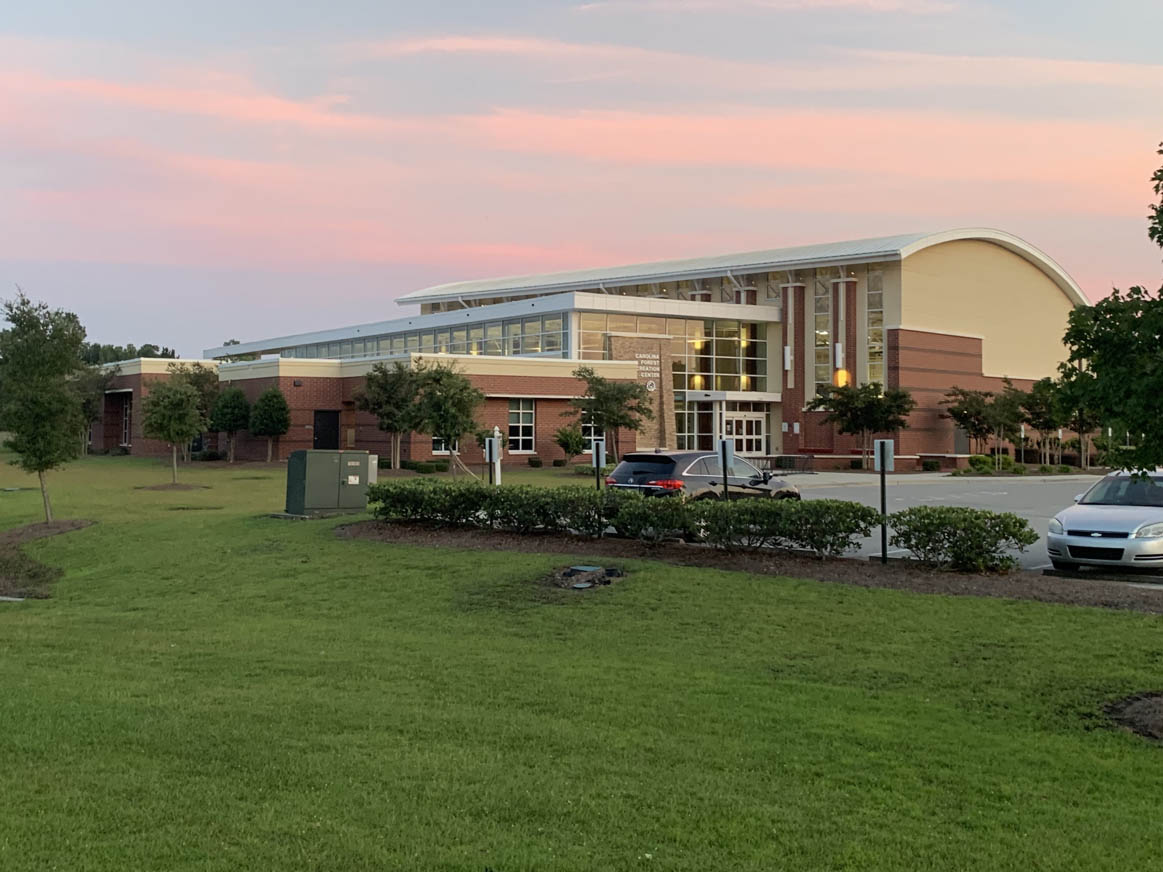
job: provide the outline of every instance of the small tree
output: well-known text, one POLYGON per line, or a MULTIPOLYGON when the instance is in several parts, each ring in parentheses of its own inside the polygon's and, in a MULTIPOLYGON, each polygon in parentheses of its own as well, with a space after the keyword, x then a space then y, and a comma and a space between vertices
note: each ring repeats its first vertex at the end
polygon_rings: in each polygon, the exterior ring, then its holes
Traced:
POLYGON ((993 396, 992 392, 965 389, 955 386, 944 394, 946 398, 939 403, 947 408, 940 416, 949 419, 966 433, 972 444, 970 449, 977 448, 976 453, 983 453, 983 442, 992 435, 992 427, 989 412, 989 407, 993 396))
POLYGON ((260 394, 251 410, 250 419, 248 428, 252 435, 265 437, 267 441, 267 463, 272 462, 273 440, 286 434, 290 428, 290 412, 285 396, 278 387, 272 387, 260 394))
POLYGON ((882 390, 880 383, 868 383, 857 386, 828 386, 807 407, 811 409, 828 411, 824 421, 836 426, 840 433, 860 435, 861 443, 862 466, 868 469, 874 434, 895 432, 908 427, 907 417, 915 407, 915 401, 907 391, 896 389, 882 390))
POLYGON ((1050 464, 1052 459, 1051 452, 1052 445, 1057 441, 1054 434, 1064 424, 1058 386, 1052 378, 1044 378, 1033 385, 1022 404, 1026 420, 1039 434, 1040 457, 1043 464, 1050 464))
POLYGON ((996 469, 1001 469, 1001 447, 1003 442, 1008 441, 1016 446, 1019 442, 1018 432, 1021 424, 1026 421, 1023 406, 1027 397, 1026 393, 1016 388, 1007 376, 1003 381, 1004 387, 1002 392, 994 396, 988 407, 987 415, 994 439, 994 460, 996 469))
POLYGON ((33 303, 21 292, 17 298, 3 303, 4 318, 12 327, 0 333, 0 428, 12 434, 4 444, 18 455, 13 463, 28 472, 37 474, 47 523, 54 520, 45 473, 78 456, 79 448, 77 435, 84 423, 80 397, 71 381, 82 365, 80 355, 86 333, 75 314, 59 310, 50 310, 45 303, 33 303))
POLYGON ((230 464, 234 462, 235 445, 237 432, 246 428, 250 420, 250 406, 243 391, 235 386, 224 390, 219 394, 210 416, 210 429, 217 432, 225 432, 227 436, 227 459, 230 464))
POLYGON ((367 375, 364 389, 355 395, 355 402, 358 409, 369 412, 376 416, 379 428, 390 435, 391 468, 400 469, 401 442, 404 435, 417 429, 419 420, 418 399, 426 367, 419 362, 414 370, 398 359, 389 365, 377 363, 367 375))
MULTIPOLYGON (((188 363, 172 363, 167 365, 167 370, 171 375, 170 381, 187 383, 194 387, 199 396, 198 411, 204 420, 209 421, 221 388, 216 368, 198 362, 188 363)), ((190 443, 181 446, 181 452, 183 460, 189 460, 190 443)))
POLYGON ((554 435, 554 442, 562 449, 567 464, 575 457, 585 451, 585 436, 577 424, 560 427, 554 435))
POLYGON ((100 421, 103 414, 105 395, 118 371, 115 367, 107 368, 103 366, 83 365, 74 375, 70 383, 77 395, 81 411, 81 428, 79 436, 80 454, 87 454, 89 442, 88 435, 92 425, 100 421))
POLYGON ((589 422, 612 439, 612 461, 617 462, 620 455, 619 428, 640 432, 645 420, 652 420, 654 416, 649 393, 644 385, 634 382, 609 380, 597 375, 591 367, 583 366, 573 371, 574 377, 585 382, 586 388, 585 394, 569 401, 574 411, 562 413, 571 417, 580 412, 582 420, 589 422))
POLYGON ((450 457, 450 468, 455 476, 458 468, 473 475, 459 458, 458 448, 461 438, 467 433, 475 432, 479 427, 475 419, 476 410, 485 400, 484 394, 473 386, 469 380, 452 366, 435 365, 420 372, 420 386, 417 399, 417 429, 443 441, 448 448, 450 457))
POLYGON ((198 410, 198 393, 190 384, 154 382, 143 402, 143 431, 146 436, 168 442, 172 450, 172 482, 177 483, 178 450, 180 445, 188 442, 204 428, 206 423, 198 410))

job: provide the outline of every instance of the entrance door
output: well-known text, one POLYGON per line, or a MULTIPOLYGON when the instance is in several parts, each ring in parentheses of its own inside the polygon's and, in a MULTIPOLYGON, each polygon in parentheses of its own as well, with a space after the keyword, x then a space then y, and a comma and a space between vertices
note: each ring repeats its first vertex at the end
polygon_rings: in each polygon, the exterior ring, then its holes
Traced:
POLYGON ((766 454, 766 415, 762 413, 737 413, 727 412, 724 421, 724 438, 734 439, 734 449, 737 454, 749 456, 762 456, 766 454))
POLYGON ((313 439, 313 449, 334 450, 339 450, 340 420, 340 414, 339 410, 331 411, 324 411, 316 410, 314 414, 313 439))

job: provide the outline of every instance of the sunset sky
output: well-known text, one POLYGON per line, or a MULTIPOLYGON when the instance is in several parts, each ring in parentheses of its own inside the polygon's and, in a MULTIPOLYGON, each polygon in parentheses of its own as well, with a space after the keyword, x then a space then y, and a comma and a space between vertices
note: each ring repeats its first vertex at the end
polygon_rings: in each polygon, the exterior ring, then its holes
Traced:
POLYGON ((112 0, 8 4, 0 21, 0 278, 5 298, 16 289, 79 313, 95 341, 169 344, 190 357, 233 336, 243 340, 406 315, 393 298, 444 281, 968 226, 993 226, 1018 234, 1056 258, 1095 299, 1114 286, 1161 282, 1160 252, 1147 240, 1145 218, 1163 125, 1163 2, 1147 0, 1063 3, 1059 0, 635 0, 403 3, 351 0, 304 4, 258 0, 183 2, 112 0))

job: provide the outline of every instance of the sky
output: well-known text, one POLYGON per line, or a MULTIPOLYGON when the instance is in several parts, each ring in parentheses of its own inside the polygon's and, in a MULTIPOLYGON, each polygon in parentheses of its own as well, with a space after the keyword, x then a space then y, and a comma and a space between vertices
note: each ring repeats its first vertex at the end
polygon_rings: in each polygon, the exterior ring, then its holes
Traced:
POLYGON ((0 298, 16 291, 78 313, 94 342, 170 345, 190 357, 229 338, 247 340, 410 315, 394 298, 440 282, 971 226, 997 227, 1021 236, 1062 264, 1094 300, 1116 287, 1160 283, 1160 253, 1146 237, 1146 215, 1163 127, 1163 4, 1155 0, 539 0, 428 3, 343 0, 311 5, 272 0, 43 0, 7 5, 0 24, 0 298))

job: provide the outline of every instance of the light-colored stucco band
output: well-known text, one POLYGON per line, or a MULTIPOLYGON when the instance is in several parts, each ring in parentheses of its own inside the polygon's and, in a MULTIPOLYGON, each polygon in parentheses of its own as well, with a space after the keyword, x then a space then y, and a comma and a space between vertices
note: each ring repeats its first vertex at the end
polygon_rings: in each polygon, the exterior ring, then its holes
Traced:
POLYGON ((591 367, 600 377, 612 379, 633 379, 638 365, 633 361, 588 361, 553 358, 439 354, 410 354, 392 358, 368 358, 347 360, 282 358, 226 363, 219 365, 219 376, 222 381, 285 377, 299 377, 336 378, 365 376, 376 364, 394 360, 451 364, 464 375, 492 376, 520 376, 570 378, 576 369, 583 366, 591 367))
POLYGON ((135 358, 135 359, 105 364, 101 367, 105 370, 115 370, 117 375, 143 375, 166 374, 170 365, 175 364, 185 365, 200 364, 209 369, 217 369, 220 361, 199 359, 149 358, 135 358))
POLYGON ((983 240, 957 240, 930 246, 905 257, 901 269, 901 314, 899 326, 903 329, 983 337, 983 375, 1037 380, 1055 373, 1058 364, 1066 357, 1062 339, 1070 312, 1079 302, 1050 272, 1008 248, 983 240))

